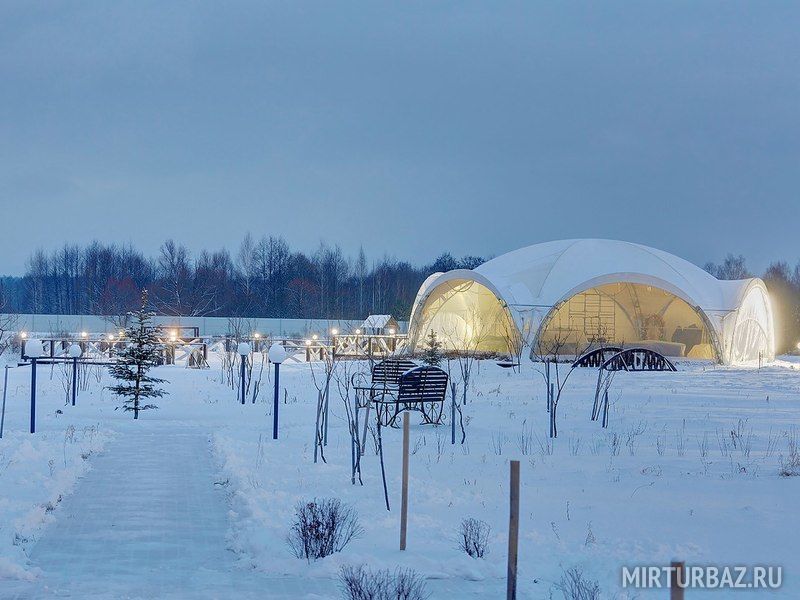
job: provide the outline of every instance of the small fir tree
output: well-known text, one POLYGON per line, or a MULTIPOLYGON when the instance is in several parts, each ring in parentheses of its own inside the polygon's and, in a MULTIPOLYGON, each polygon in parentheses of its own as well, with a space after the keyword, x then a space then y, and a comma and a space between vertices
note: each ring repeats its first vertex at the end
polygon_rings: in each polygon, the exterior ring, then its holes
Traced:
POLYGON ((143 289, 140 310, 129 313, 129 323, 125 331, 125 339, 123 344, 118 344, 113 351, 115 361, 109 368, 110 375, 120 382, 107 388, 124 399, 123 404, 124 411, 134 411, 134 419, 138 419, 139 411, 159 408, 153 404, 145 404, 148 398, 162 397, 167 392, 155 386, 166 381, 146 375, 149 370, 160 363, 162 348, 155 331, 151 324, 154 313, 147 311, 148 299, 147 291, 143 289))
POLYGON ((442 350, 442 343, 438 340, 436 332, 431 329, 426 337, 426 338, 422 361, 426 364, 432 366, 439 366, 444 358, 442 350))

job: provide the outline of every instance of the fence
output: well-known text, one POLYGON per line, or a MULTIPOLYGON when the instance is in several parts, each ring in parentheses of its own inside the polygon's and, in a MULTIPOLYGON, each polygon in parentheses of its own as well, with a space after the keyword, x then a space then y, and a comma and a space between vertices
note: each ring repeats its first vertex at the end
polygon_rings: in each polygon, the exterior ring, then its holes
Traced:
MULTIPOLYGON (((180 329, 173 327, 163 330, 159 340, 163 348, 162 357, 164 365, 184 364, 188 367, 201 367, 207 364, 209 353, 221 353, 235 352, 239 342, 245 341, 250 344, 253 352, 266 352, 271 344, 277 341, 285 347, 290 358, 308 362, 325 360, 332 352, 334 356, 367 359, 382 358, 399 352, 405 348, 407 337, 403 335, 378 335, 356 334, 335 335, 328 338, 305 338, 267 337, 257 334, 241 338, 230 336, 199 336, 195 327, 184 327, 180 329)), ((43 363, 69 361, 68 349, 73 344, 77 344, 82 348, 81 362, 105 364, 113 360, 114 350, 125 345, 124 332, 101 334, 84 332, 80 334, 42 337, 45 354, 38 360, 43 363)), ((20 345, 20 361, 26 361, 26 339, 22 339, 20 345)))
MULTIPOLYGON (((314 334, 325 336, 335 329, 342 331, 352 331, 361 326, 363 320, 309 319, 250 318, 216 317, 187 317, 155 316, 154 325, 166 328, 196 328, 199 334, 206 336, 223 336, 232 334, 231 325, 237 326, 249 332, 257 332, 266 336, 296 338, 305 338, 314 334)), ((103 334, 115 333, 120 326, 120 318, 115 316, 20 314, 16 315, 18 331, 25 331, 43 336, 55 336, 64 333, 78 334, 84 332, 103 334)), ((407 330, 408 322, 399 322, 399 334, 407 330)))

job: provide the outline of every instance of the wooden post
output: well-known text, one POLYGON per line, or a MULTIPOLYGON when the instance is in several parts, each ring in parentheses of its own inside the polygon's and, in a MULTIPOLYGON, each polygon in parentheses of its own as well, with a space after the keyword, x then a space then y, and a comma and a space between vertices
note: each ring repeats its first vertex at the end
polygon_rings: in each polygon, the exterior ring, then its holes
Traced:
POLYGON ((517 574, 518 552, 519 526, 520 482, 520 464, 518 460, 512 460, 510 463, 510 504, 508 550, 507 587, 507 600, 516 600, 517 596, 517 574))
POLYGON ((672 569, 670 573, 670 600, 684 600, 684 589, 681 585, 681 583, 685 583, 685 562, 673 561, 671 564, 672 569))
POLYGON ((400 551, 406 551, 407 531, 408 501, 409 458, 409 441, 410 419, 408 412, 403 412, 403 451, 402 474, 401 518, 400 543, 400 551))

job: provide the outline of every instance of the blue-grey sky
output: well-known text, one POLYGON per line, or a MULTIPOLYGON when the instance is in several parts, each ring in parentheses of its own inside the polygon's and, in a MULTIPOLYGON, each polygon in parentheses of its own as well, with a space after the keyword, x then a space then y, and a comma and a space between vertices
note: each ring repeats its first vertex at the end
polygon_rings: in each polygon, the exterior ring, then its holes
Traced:
POLYGON ((403 2, 2 2, 0 11, 0 273, 21 274, 30 249, 98 239, 131 242, 153 255, 166 236, 184 242, 193 250, 237 246, 245 232, 283 235, 294 248, 313 251, 322 239, 353 254, 361 243, 372 258, 387 253, 419 263, 442 253, 491 255, 545 240, 572 237, 605 237, 636 241, 668 250, 700 264, 739 252, 758 270, 773 258, 800 259, 800 4, 793 2, 403 2))

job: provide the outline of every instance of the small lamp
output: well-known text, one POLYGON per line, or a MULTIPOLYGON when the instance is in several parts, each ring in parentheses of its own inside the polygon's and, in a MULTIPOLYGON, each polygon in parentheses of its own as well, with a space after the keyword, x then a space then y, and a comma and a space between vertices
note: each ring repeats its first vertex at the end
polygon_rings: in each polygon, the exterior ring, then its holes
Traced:
POLYGON ((77 384, 77 360, 82 356, 83 351, 80 345, 76 343, 72 343, 68 349, 68 356, 73 360, 72 385, 72 406, 75 406, 76 402, 77 384))
POLYGON ((272 344, 269 350, 268 355, 270 362, 274 363, 275 367, 274 401, 273 412, 273 439, 278 439, 278 421, 279 399, 279 374, 280 364, 287 359, 287 353, 285 348, 278 342, 272 344))

